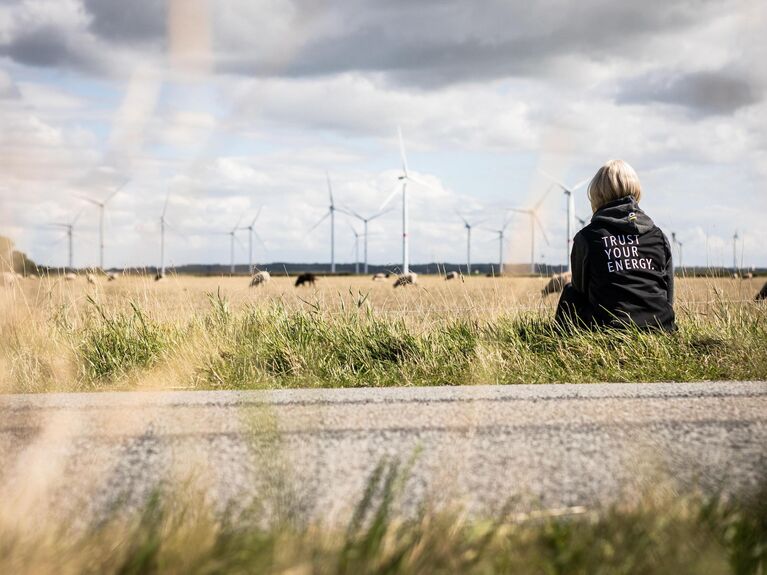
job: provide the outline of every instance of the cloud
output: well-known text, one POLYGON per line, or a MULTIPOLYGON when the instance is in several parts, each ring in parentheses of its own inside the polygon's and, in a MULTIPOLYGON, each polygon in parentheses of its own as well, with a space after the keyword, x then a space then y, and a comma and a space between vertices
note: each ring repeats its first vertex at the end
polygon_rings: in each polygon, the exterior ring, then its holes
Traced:
POLYGON ((147 42, 157 43, 164 38, 166 30, 167 8, 167 2, 155 0, 132 0, 128 2, 117 0, 84 0, 84 7, 91 17, 89 28, 93 33, 105 39, 120 42, 134 43, 147 42))
POLYGON ((19 98, 21 95, 17 85, 11 76, 0 68, 0 100, 11 100, 19 98))
POLYGON ((735 70, 702 71, 687 73, 650 74, 631 80, 622 86, 617 97, 617 102, 630 104, 661 103, 685 107, 693 113, 704 116, 730 114, 742 108, 756 103, 762 100, 763 94, 760 86, 747 76, 738 74, 735 70))

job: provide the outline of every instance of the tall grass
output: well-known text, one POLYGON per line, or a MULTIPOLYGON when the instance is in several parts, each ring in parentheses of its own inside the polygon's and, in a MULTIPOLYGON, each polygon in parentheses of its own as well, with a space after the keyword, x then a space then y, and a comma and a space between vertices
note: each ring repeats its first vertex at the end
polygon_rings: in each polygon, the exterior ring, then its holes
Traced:
POLYGON ((396 464, 382 464, 375 470, 346 527, 307 521, 275 522, 264 521, 256 506, 237 516, 213 512, 195 493, 156 492, 141 510, 116 515, 83 531, 61 526, 25 532, 0 517, 0 573, 110 574, 181 573, 332 573, 343 574, 490 573, 719 574, 758 575, 767 571, 767 492, 756 493, 753 499, 736 503, 690 495, 669 500, 649 496, 631 507, 617 505, 598 513, 580 509, 545 510, 523 513, 500 511, 495 517, 470 519, 459 511, 422 509, 411 517, 397 513, 405 477, 396 464))
MULTIPOLYGON (((433 309, 396 311, 374 307, 365 293, 353 293, 332 305, 327 298, 303 299, 298 306, 282 297, 234 304, 224 292, 208 292, 206 308, 166 310, 150 293, 89 294, 82 303, 75 301, 13 311, 0 322, 0 391, 79 390, 137 386, 230 389, 318 386, 330 387, 499 383, 682 381, 722 379, 767 379, 767 306, 752 302, 732 302, 716 295, 703 306, 698 302, 678 304, 679 332, 670 334, 629 330, 583 331, 566 334, 554 328, 548 308, 482 313, 458 310, 453 313, 435 313, 433 309)), ((172 302, 184 299, 184 290, 175 290, 172 302)), ((420 303, 426 296, 413 292, 420 303)))

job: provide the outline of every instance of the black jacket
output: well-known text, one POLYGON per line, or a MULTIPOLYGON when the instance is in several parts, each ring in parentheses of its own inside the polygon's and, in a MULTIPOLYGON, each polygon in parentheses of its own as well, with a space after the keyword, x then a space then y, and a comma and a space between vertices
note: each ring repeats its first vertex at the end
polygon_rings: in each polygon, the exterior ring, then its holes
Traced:
POLYGON ((640 208, 632 197, 628 196, 609 203, 596 211, 589 224, 576 234, 571 255, 572 285, 584 297, 585 309, 578 311, 587 324, 617 327, 633 324, 641 328, 675 329, 675 315, 673 310, 674 278, 671 249, 667 237, 640 208))

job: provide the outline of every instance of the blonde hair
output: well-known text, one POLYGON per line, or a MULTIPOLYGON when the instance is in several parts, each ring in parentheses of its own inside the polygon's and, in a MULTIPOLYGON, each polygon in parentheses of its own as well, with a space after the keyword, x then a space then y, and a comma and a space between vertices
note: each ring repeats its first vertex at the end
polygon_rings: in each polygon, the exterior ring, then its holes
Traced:
POLYGON ((633 197, 638 203, 642 195, 641 187, 638 176, 633 168, 626 162, 622 160, 610 160, 598 170, 589 185, 587 194, 594 213, 606 204, 614 200, 629 196, 633 197))

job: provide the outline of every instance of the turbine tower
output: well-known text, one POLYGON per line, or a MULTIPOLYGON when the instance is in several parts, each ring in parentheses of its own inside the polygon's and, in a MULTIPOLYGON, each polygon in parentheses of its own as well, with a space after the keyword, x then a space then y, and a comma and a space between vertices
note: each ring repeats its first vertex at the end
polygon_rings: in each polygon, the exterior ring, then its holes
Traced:
POLYGON ((409 263, 410 259, 409 246, 409 219, 408 188, 408 183, 412 182, 428 188, 437 189, 430 185, 415 177, 410 173, 408 168, 403 137, 401 128, 398 128, 398 135, 402 168, 402 173, 397 179, 402 183, 401 190, 395 189, 383 203, 379 209, 382 210, 397 193, 402 193, 402 275, 409 274, 409 263))
POLYGON ((241 228, 241 229, 248 230, 249 235, 248 239, 249 265, 248 269, 251 276, 254 272, 253 257, 253 236, 255 235, 262 245, 265 245, 263 241, 258 234, 255 229, 255 225, 259 217, 263 207, 262 205, 258 210, 255 216, 249 225, 241 228))
MULTIPOLYGON (((534 207, 526 209, 518 208, 508 208, 510 211, 524 214, 530 216, 531 232, 531 274, 536 274, 535 263, 535 249, 536 223, 539 228, 547 245, 549 244, 549 241, 542 224, 538 216, 538 211, 551 190, 550 187, 533 206, 534 207)), ((567 261, 569 262, 569 251, 567 261)))
POLYGON ((104 270, 104 220, 105 208, 108 202, 123 188, 127 185, 129 181, 126 181, 119 186, 104 200, 99 200, 86 196, 79 196, 80 198, 97 206, 99 210, 99 266, 102 271, 104 270))
POLYGON ((494 233, 498 234, 499 246, 499 275, 502 275, 504 272, 504 255, 505 233, 511 221, 513 214, 505 216, 505 217, 500 228, 498 229, 494 229, 486 228, 486 230, 494 233))
POLYGON ((737 273, 738 269, 737 258, 737 240, 739 239, 739 235, 736 229, 733 238, 733 273, 737 273))
POLYGON ((363 231, 361 235, 364 238, 363 243, 363 256, 364 260, 363 267, 364 273, 368 274, 368 223, 390 212, 393 209, 390 209, 379 211, 372 215, 367 217, 362 216, 357 212, 349 208, 343 209, 337 208, 337 210, 347 214, 359 220, 363 223, 363 231))
POLYGON ((170 196, 170 191, 166 195, 165 201, 160 218, 160 264, 158 278, 165 278, 165 240, 166 218, 167 209, 170 196))
POLYGON ((471 250, 472 228, 480 223, 485 220, 477 221, 471 223, 462 215, 458 212, 456 212, 464 223, 464 227, 467 232, 467 250, 466 261, 467 275, 471 275, 471 250))
POLYGON ((361 235, 353 225, 349 224, 354 236, 354 242, 355 264, 355 274, 359 275, 359 240, 361 235))
POLYGON ((541 169, 541 174, 561 188, 566 197, 567 209, 566 238, 566 259, 567 271, 570 271, 570 256, 572 249, 573 236, 575 235, 575 225, 574 192, 588 182, 590 178, 585 179, 572 186, 568 186, 541 169))
POLYGON ((242 219, 241 215, 234 227, 226 234, 230 236, 230 274, 233 275, 235 274, 235 248, 236 232, 240 229, 239 225, 242 219))
POLYGON ((335 205, 331 182, 329 175, 326 171, 327 182, 330 202, 328 211, 311 227, 307 233, 307 235, 310 233, 329 217, 330 217, 331 247, 331 273, 335 273, 336 269, 335 258, 335 212, 338 210, 335 205))
POLYGON ((677 248, 678 260, 678 267, 681 269, 683 266, 683 242, 679 241, 675 232, 672 232, 672 244, 677 248))
POLYGON ((81 210, 72 220, 67 223, 59 223, 59 222, 51 224, 51 226, 65 228, 68 242, 68 268, 71 272, 74 268, 73 233, 75 225, 82 214, 83 210, 81 210))

